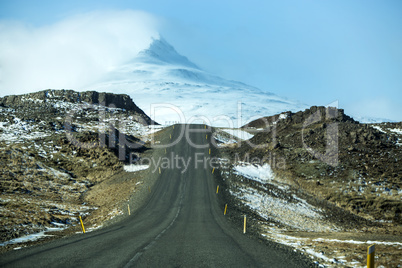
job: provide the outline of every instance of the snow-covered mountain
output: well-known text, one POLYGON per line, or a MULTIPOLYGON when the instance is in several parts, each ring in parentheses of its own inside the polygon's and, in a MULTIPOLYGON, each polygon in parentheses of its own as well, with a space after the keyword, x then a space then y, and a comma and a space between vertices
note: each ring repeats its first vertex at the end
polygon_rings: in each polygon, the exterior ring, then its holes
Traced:
POLYGON ((286 111, 296 111, 306 109, 306 105, 296 102, 239 82, 227 80, 202 70, 188 59, 180 54, 168 43, 161 38, 153 40, 148 49, 142 51, 133 59, 121 66, 116 67, 99 81, 82 89, 128 94, 134 99, 138 106, 160 124, 170 124, 174 122, 200 123, 204 121, 214 126, 237 127, 260 117, 271 115, 286 111))

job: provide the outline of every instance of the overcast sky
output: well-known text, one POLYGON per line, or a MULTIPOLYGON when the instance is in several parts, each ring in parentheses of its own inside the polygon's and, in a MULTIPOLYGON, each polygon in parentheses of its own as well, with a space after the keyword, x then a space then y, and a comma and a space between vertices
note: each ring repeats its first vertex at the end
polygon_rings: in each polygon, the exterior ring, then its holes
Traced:
POLYGON ((402 121, 402 1, 340 0, 250 1, 184 1, 178 0, 118 1, 38 1, 0 0, 0 96, 31 89, 21 89, 34 84, 45 72, 56 87, 67 78, 75 86, 95 80, 109 68, 134 55, 146 45, 148 40, 159 33, 181 53, 205 70, 228 79, 240 81, 280 95, 312 105, 324 105, 337 101, 347 114, 385 118, 402 121), (80 60, 86 61, 73 71, 68 68, 80 60), (55 50, 55 45, 63 48, 55 50))

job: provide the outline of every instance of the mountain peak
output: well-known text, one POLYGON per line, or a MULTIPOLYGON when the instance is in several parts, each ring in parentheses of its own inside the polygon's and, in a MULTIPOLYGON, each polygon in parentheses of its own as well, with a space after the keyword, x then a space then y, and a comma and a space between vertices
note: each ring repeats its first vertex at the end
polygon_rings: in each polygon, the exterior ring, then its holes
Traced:
POLYGON ((188 119, 196 118, 201 115, 209 120, 213 126, 241 126, 255 118, 271 115, 287 111, 297 111, 307 108, 304 104, 283 98, 269 92, 236 81, 228 80, 207 72, 199 68, 186 57, 179 54, 172 45, 162 38, 153 40, 147 49, 143 50, 135 57, 123 65, 118 66, 102 77, 100 81, 85 88, 98 91, 107 91, 117 93, 125 93, 138 100, 138 106, 149 114, 157 121, 163 124, 170 124, 169 122, 177 122, 186 123, 188 119), (163 103, 167 105, 158 105, 163 103))
POLYGON ((171 64, 183 66, 198 69, 200 68, 197 65, 193 63, 186 57, 179 54, 172 45, 170 45, 162 36, 158 39, 153 39, 148 49, 143 50, 139 54, 140 57, 147 62, 151 63, 164 64, 171 64))

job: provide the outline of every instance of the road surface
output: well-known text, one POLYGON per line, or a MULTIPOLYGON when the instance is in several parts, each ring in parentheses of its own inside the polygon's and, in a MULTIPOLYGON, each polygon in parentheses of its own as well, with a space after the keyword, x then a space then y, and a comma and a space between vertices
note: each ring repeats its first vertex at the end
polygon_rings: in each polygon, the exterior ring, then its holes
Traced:
POLYGON ((307 265, 297 256, 250 237, 235 229, 223 214, 223 208, 218 205, 215 183, 209 165, 205 169, 203 157, 209 157, 208 147, 198 148, 192 145, 207 145, 210 133, 206 133, 203 125, 178 125, 171 130, 172 141, 179 137, 183 129, 195 129, 200 132, 189 132, 188 138, 185 134, 177 144, 167 148, 165 164, 148 200, 143 207, 115 225, 84 234, 77 235, 36 246, 6 253, 0 256, 0 267, 289 267, 303 267, 307 265), (173 157, 176 159, 173 169, 166 159, 173 157), (183 160, 189 163, 186 170, 183 160))

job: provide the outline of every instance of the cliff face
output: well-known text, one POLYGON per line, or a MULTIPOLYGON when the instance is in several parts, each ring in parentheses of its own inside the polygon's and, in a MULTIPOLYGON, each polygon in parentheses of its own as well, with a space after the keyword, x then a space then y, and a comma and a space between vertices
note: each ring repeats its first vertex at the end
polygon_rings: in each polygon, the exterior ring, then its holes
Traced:
POLYGON ((148 125, 155 124, 133 101, 127 94, 117 94, 101 92, 101 93, 94 91, 78 92, 71 90, 44 90, 38 92, 21 95, 11 95, 0 98, 0 106, 7 107, 32 107, 32 104, 40 104, 46 107, 46 103, 58 101, 79 104, 85 103, 104 106, 106 107, 123 109, 127 111, 132 112, 141 117, 148 125))

